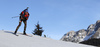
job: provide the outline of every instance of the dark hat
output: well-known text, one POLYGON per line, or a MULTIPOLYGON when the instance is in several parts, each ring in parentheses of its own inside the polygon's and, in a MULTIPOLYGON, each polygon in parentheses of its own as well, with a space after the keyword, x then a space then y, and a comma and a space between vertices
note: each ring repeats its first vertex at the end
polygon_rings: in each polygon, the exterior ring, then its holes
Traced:
POLYGON ((25 8, 28 9, 30 7, 25 8))

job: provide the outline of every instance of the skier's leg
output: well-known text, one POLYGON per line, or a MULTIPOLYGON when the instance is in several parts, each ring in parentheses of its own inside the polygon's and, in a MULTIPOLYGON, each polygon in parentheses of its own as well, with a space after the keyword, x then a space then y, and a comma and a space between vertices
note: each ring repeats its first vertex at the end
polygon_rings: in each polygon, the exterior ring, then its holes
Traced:
POLYGON ((25 33, 27 25, 27 21, 23 21, 24 23, 24 30, 23 34, 27 35, 26 34, 26 31, 25 33))
POLYGON ((14 33, 15 35, 17 32, 17 31, 21 25, 21 21, 20 20, 19 24, 16 29, 14 33))

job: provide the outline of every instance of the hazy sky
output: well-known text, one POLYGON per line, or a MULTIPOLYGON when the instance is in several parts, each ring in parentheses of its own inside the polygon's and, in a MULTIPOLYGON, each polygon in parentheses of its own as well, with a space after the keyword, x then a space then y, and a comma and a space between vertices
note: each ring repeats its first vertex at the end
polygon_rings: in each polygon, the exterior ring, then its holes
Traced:
MULTIPOLYGON (((100 0, 0 0, 0 30, 4 29, 5 30, 15 31, 16 28, 19 22, 19 18, 12 18, 14 19, 10 18, 14 16, 19 16, 20 12, 24 10, 27 7, 29 7, 29 10, 30 16, 27 23, 27 28, 26 32, 31 34, 32 30, 36 29, 35 28, 35 24, 37 24, 38 20, 41 27, 43 27, 44 30, 43 35, 45 34, 49 37, 53 39, 59 40, 64 34, 72 30, 77 31, 81 29, 87 29, 87 28, 90 24, 94 24, 96 21, 100 19, 100 0)), ((24 26, 23 22, 21 27, 20 27, 18 31, 23 32, 24 26)))

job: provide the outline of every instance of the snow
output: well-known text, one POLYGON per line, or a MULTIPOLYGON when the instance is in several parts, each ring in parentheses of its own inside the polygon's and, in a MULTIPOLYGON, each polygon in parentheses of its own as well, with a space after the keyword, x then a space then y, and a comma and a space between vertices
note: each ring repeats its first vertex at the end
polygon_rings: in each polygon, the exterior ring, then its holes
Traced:
POLYGON ((86 40, 87 40, 91 37, 97 32, 95 31, 92 32, 83 39, 86 40))
POLYGON ((16 36, 12 34, 14 32, 12 31, 0 31, 0 47, 68 47, 66 46, 71 47, 93 47, 95 46, 86 45, 75 43, 70 42, 66 42, 58 40, 54 40, 49 38, 45 38, 43 37, 37 36, 30 34, 28 34, 33 36, 31 37, 23 35, 19 34, 21 33, 16 33, 20 36, 16 36))

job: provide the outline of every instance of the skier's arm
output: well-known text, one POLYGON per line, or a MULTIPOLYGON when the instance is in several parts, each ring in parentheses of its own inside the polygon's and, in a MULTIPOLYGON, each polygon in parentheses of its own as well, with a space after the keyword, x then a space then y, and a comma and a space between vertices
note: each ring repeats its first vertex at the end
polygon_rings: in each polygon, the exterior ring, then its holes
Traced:
POLYGON ((29 16, 29 12, 27 16, 26 14, 26 20, 28 20, 29 16))

